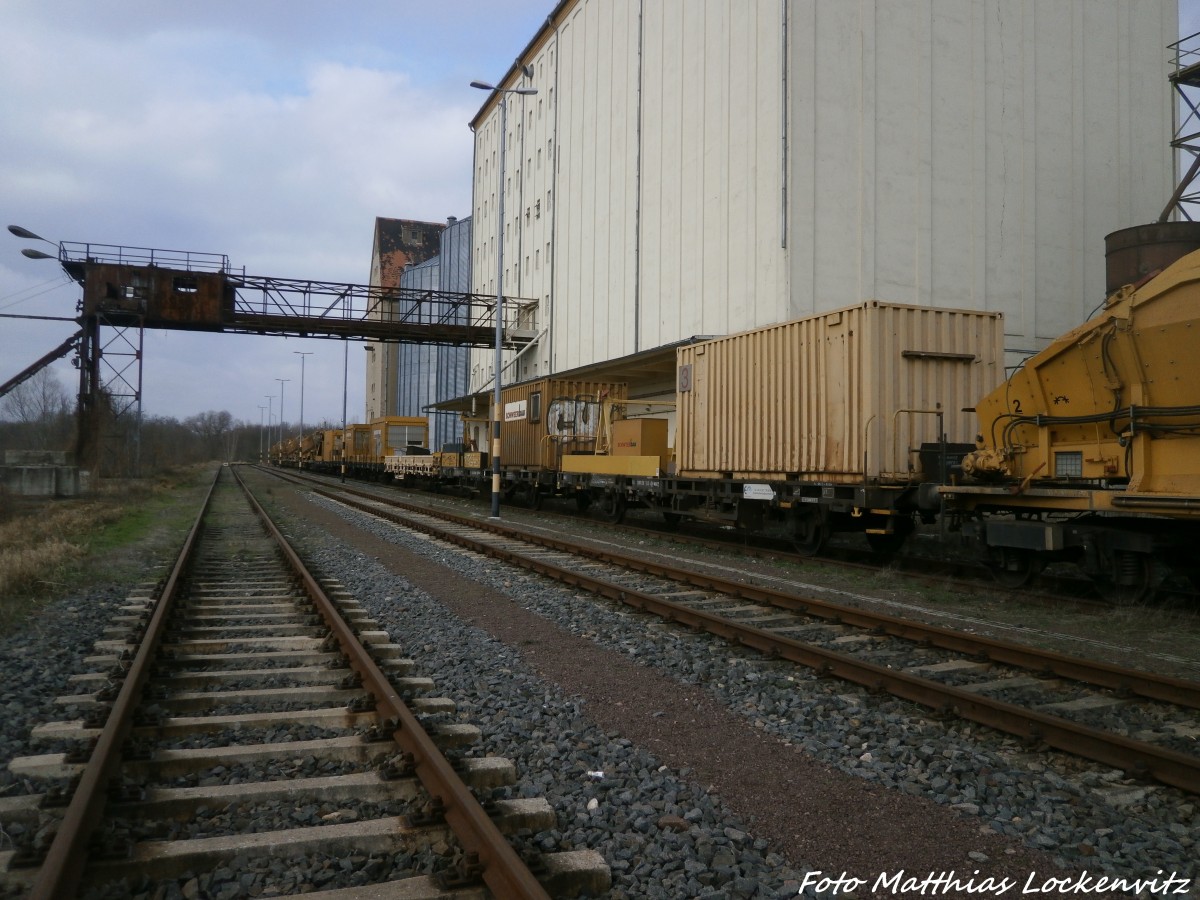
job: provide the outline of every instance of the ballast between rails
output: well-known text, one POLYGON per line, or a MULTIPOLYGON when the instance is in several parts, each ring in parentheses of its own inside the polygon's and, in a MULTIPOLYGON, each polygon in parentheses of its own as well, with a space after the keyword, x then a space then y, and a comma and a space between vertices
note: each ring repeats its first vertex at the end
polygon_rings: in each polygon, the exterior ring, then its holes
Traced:
POLYGON ((660 616, 670 622, 705 630, 725 639, 773 656, 944 712, 1174 786, 1200 794, 1200 758, 1091 727, 1087 725, 975 693, 799 641, 580 571, 578 567, 560 566, 538 554, 525 554, 511 545, 520 542, 604 560, 620 566, 710 588, 741 598, 751 598, 887 633, 916 642, 923 641, 981 659, 1013 665, 1162 700, 1193 709, 1200 708, 1200 689, 1194 683, 1125 669, 848 608, 814 598, 797 598, 775 591, 704 576, 620 554, 609 553, 490 522, 373 497, 360 500, 344 490, 314 488, 314 492, 345 505, 660 616), (478 534, 504 537, 499 544, 478 534), (448 521, 451 529, 437 524, 435 520, 448 521), (414 511, 415 517, 390 510, 414 511))
POLYGON ((413 757, 413 771, 432 796, 440 798, 445 807, 445 817, 468 852, 477 856, 484 882, 499 897, 548 899, 548 894, 504 837, 400 696, 317 581, 234 470, 234 474, 263 525, 269 531, 332 631, 342 651, 349 658, 351 667, 362 676, 364 685, 388 710, 394 726, 393 737, 398 745, 413 757))
MULTIPOLYGON (((119 871, 120 859, 105 863, 88 857, 101 822, 108 819, 109 786, 126 765, 127 741, 134 733, 134 710, 143 705, 164 645, 172 640, 167 621, 178 622, 176 607, 184 580, 193 579, 198 543, 224 472, 230 473, 264 530, 266 539, 277 548, 300 588, 295 597, 306 595, 330 649, 336 644, 348 668, 358 674, 356 688, 368 692, 381 724, 375 729, 382 738, 392 737, 401 752, 407 771, 422 785, 466 855, 462 870, 451 874, 474 884, 481 880, 496 897, 548 898, 547 889, 538 881, 461 778, 354 630, 365 622, 352 611, 350 622, 300 559, 234 469, 224 468, 218 470, 170 575, 130 633, 140 641, 121 679, 121 684, 50 845, 37 871, 29 873, 31 897, 54 898, 76 895, 86 874, 104 869, 108 877, 119 871)), ((564 890, 576 889, 590 878, 592 887, 607 879, 607 869, 596 853, 582 851, 546 857, 545 877, 564 890)), ((202 843, 195 856, 228 852, 228 843, 218 839, 202 843)), ((143 865, 159 851, 146 850, 137 864, 143 865)), ((542 811, 526 812, 524 821, 533 823, 542 811)), ((179 859, 193 850, 179 845, 179 859)), ((186 720, 179 720, 180 727, 195 727, 186 720)), ((45 765, 28 759, 25 766, 45 765)), ((54 723, 53 729, 76 723, 54 723)))

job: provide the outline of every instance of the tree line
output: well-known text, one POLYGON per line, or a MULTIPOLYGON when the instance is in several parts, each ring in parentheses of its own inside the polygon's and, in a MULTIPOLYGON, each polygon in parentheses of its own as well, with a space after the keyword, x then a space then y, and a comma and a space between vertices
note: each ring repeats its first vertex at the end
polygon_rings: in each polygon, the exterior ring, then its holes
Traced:
MULTIPOLYGON (((101 444, 96 464, 102 476, 149 475, 177 466, 209 461, 254 462, 272 441, 258 423, 236 420, 228 411, 206 411, 182 420, 166 416, 144 416, 139 429, 134 410, 116 416, 109 411, 101 417, 101 444)), ((73 451, 76 444, 75 401, 53 369, 45 368, 0 399, 0 450, 32 450, 73 451)), ((283 431, 285 437, 296 433, 284 422, 283 431)), ((278 438, 279 425, 269 430, 278 438)), ((338 427, 326 424, 317 427, 338 427)))

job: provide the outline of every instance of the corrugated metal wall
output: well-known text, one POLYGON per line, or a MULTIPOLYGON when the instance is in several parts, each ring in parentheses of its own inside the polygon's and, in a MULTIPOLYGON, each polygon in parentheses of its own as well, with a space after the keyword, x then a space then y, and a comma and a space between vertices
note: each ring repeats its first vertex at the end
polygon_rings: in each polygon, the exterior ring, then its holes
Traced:
POLYGON ((504 421, 501 428, 501 463, 503 467, 519 467, 534 470, 557 470, 560 453, 594 449, 594 438, 601 414, 600 401, 604 399, 624 399, 627 395, 627 385, 602 382, 540 379, 505 387, 502 392, 502 402, 507 405, 525 401, 528 412, 521 418, 504 421), (541 394, 535 408, 539 411, 535 416, 533 394, 541 394), (580 421, 570 421, 576 415, 580 416, 580 421), (585 401, 575 405, 570 401, 585 401))
MULTIPOLYGON (((1080 321, 1104 297, 1104 234, 1154 219, 1172 192, 1171 103, 1166 45, 1177 38, 1177 0, 793 0, 751 3, 730 0, 579 0, 561 6, 524 58, 535 70, 504 85, 536 87, 536 97, 509 98, 504 293, 538 296, 548 340, 521 360, 550 374, 699 334, 729 333, 873 299, 925 306, 1003 311, 1011 349, 1035 349, 1080 321)), ((495 290, 498 109, 491 100, 476 123, 476 290, 495 290)), ((491 376, 485 353, 476 358, 477 385, 491 376)))
MULTIPOLYGON (((430 416, 430 448, 439 450, 444 444, 462 442, 462 430, 458 415, 425 409, 430 404, 463 395, 467 389, 469 351, 461 347, 401 344, 398 351, 397 414, 404 416, 430 416)), ((401 277, 401 289, 414 291, 429 290, 468 292, 470 280, 471 218, 451 222, 441 234, 441 250, 437 257, 406 270, 401 277)), ((401 312, 410 311, 417 301, 401 299, 401 312)))
POLYGON ((928 412, 941 408, 947 440, 970 443, 974 436, 974 414, 962 412, 1003 380, 1002 315, 871 303, 681 348, 676 353, 680 367, 690 367, 689 387, 679 391, 677 453, 679 473, 774 478, 797 477, 846 482, 869 477, 904 481, 909 470, 920 470, 915 452, 922 442, 938 441, 937 418, 928 412))

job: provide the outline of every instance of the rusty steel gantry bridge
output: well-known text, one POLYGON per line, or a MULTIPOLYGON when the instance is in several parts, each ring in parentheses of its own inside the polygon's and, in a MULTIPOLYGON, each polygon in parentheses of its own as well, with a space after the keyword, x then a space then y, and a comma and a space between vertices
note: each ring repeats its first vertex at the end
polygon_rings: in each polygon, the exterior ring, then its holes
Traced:
MULTIPOLYGON (((80 374, 78 459, 85 460, 97 449, 103 364, 106 368, 105 398, 115 417, 140 406, 144 329, 161 329, 493 348, 496 337, 496 297, 476 294, 249 275, 231 266, 227 255, 72 242, 58 243, 58 261, 67 275, 82 287, 83 293, 76 312, 81 331, 0 386, 0 396, 73 349, 77 351, 80 374), (102 344, 101 327, 110 328, 110 335, 102 344)), ((534 340, 533 313, 538 301, 504 298, 503 344, 510 348, 520 348, 534 340)))

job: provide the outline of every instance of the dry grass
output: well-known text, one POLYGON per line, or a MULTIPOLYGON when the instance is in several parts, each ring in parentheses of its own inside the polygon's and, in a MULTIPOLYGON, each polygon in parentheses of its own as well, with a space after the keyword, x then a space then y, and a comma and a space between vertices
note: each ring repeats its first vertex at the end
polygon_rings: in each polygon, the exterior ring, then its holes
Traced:
POLYGON ((179 488, 196 483, 198 471, 192 470, 172 479, 161 478, 151 481, 104 483, 87 499, 51 501, 24 505, 0 522, 0 635, 11 632, 51 600, 77 590, 91 581, 120 577, 120 563, 138 564, 147 543, 169 544, 180 527, 185 532, 196 507, 188 511, 191 491, 179 488))

